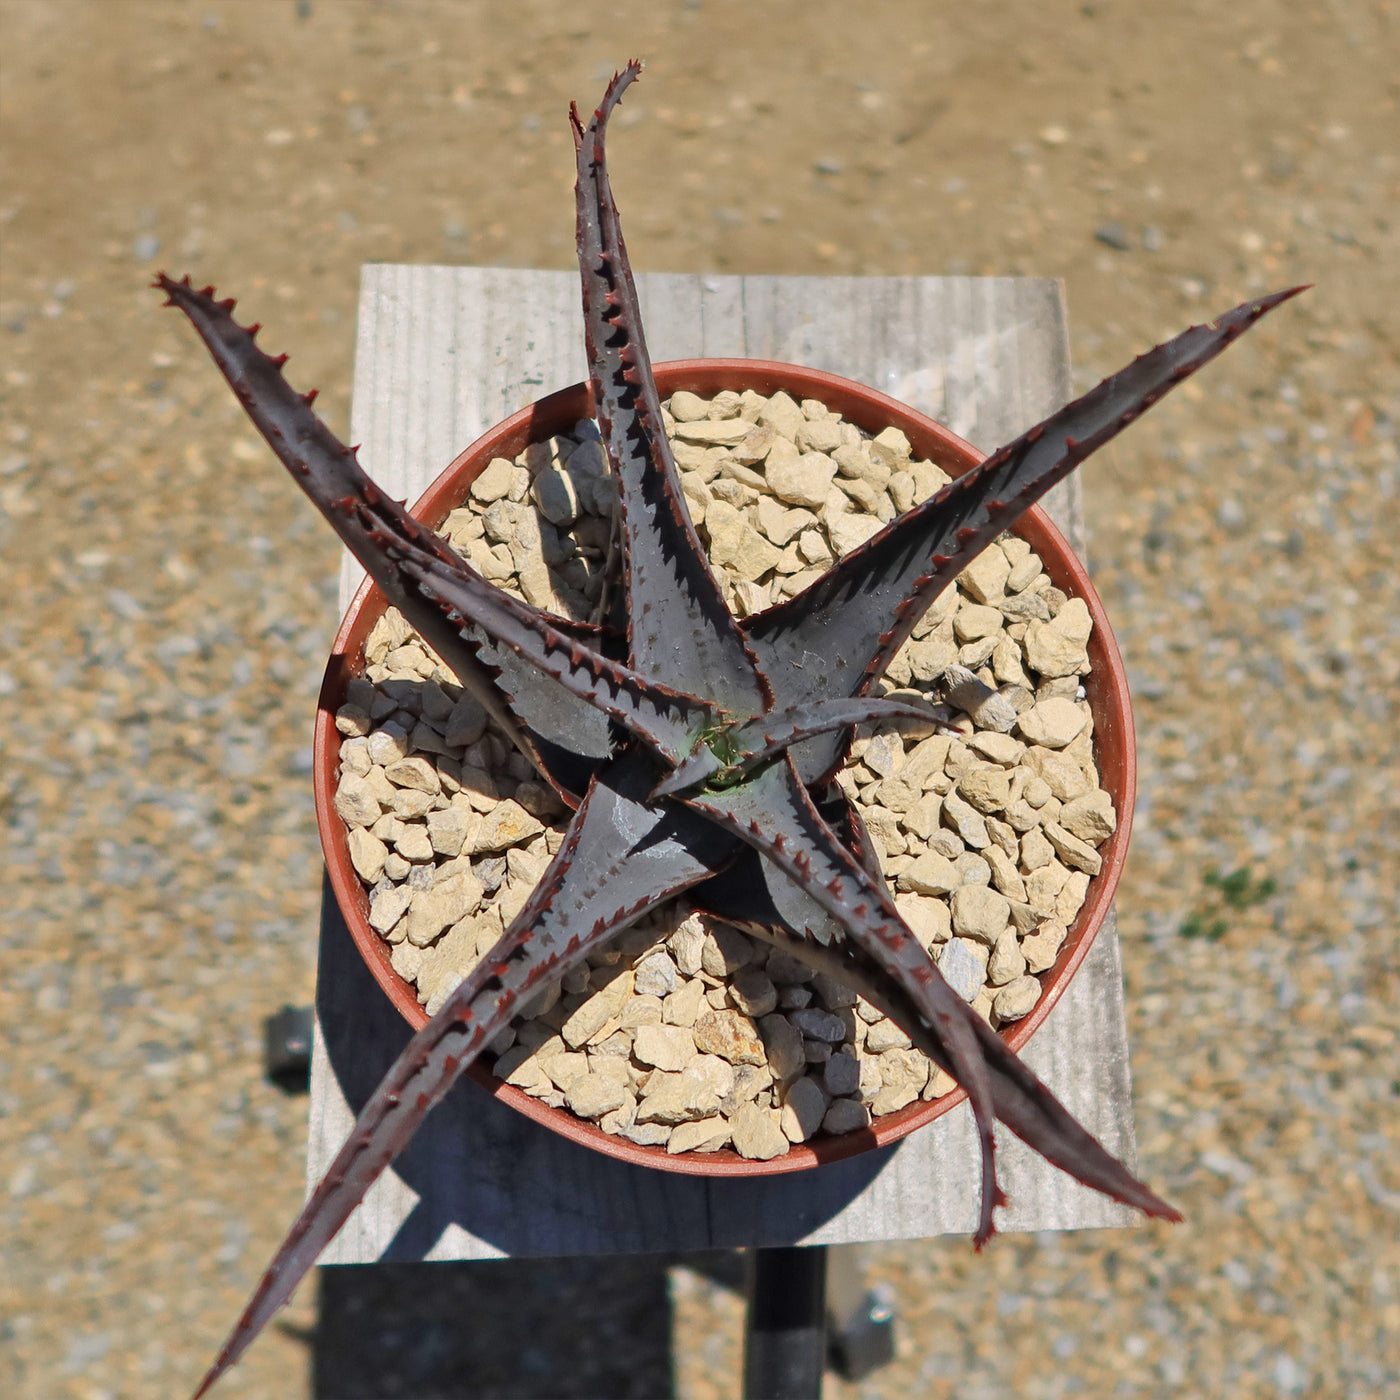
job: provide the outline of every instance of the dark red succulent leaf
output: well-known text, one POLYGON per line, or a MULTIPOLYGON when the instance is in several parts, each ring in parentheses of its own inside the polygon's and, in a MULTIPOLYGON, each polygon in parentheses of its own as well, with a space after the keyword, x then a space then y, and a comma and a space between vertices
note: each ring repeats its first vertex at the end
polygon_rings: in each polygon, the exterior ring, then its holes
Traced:
MULTIPOLYGON (((825 696, 864 694, 878 680, 931 603, 973 559, 1057 483, 1186 378, 1215 357, 1270 310, 1306 289, 1295 287, 1239 305, 1213 322, 1193 327, 1143 355, 893 521, 793 598, 744 620, 748 638, 775 692, 774 706, 788 706, 825 696)), ((804 782, 818 782, 838 764, 849 741, 849 730, 808 741, 795 754, 804 782)))
POLYGON ((725 790, 686 796, 686 806, 714 820, 753 847, 837 921, 850 940, 861 946, 916 1007, 922 1025, 942 1048, 972 1105, 982 1150, 983 1196, 976 1242, 980 1245, 993 1235, 993 1208, 1005 1200, 996 1179, 992 1125, 994 1115, 985 1061, 969 1021, 980 1019, 943 979, 932 959, 900 916, 882 880, 874 879, 842 845, 817 811, 799 777, 790 754, 746 782, 725 790))
POLYGON ((776 708, 744 725, 733 727, 728 737, 738 754, 734 767, 752 772, 770 762, 787 749, 821 734, 862 724, 904 720, 911 720, 954 733, 958 732, 945 716, 930 708, 929 704, 900 699, 864 695, 851 697, 840 696, 811 700, 781 709, 776 708))
POLYGON ((407 1146, 418 1126, 483 1050, 548 983, 585 958, 590 950, 723 867, 737 844, 714 824, 646 803, 655 769, 639 752, 615 759, 595 780, 571 822, 564 841, 527 902, 497 944, 451 994, 436 1015, 413 1038, 362 1109, 351 1134, 297 1218, 196 1394, 196 1400, 237 1360, 290 1295, 387 1166, 407 1146))
MULTIPOLYGON (((700 911, 754 933, 768 927, 794 938, 800 937, 819 944, 842 943, 845 937, 837 920, 753 847, 744 846, 730 866, 689 893, 690 902, 700 911)), ((879 857, 858 812, 838 783, 808 790, 820 814, 840 840, 873 877, 883 878, 879 857)))
MULTIPOLYGON (((983 1018, 975 1016, 974 1028, 986 1060, 996 1118, 1047 1160, 1083 1184, 1152 1217, 1180 1223, 1181 1214, 1138 1180, 1086 1130, 983 1018)), ((866 950, 854 942, 815 942, 769 921, 743 925, 747 931, 842 982, 894 1021, 934 1063, 956 1079, 956 1069, 945 1049, 928 1030, 915 1003, 866 950)), ((737 861, 728 871, 705 884, 702 889, 720 888, 742 863, 737 861)))
POLYGON ((1180 1219, 1175 1210, 1152 1193, 1088 1134, 975 1011, 943 980, 931 958, 898 913, 883 881, 874 877, 847 850, 813 804, 790 755, 747 784, 686 799, 687 805, 721 823, 782 871, 802 894, 825 909, 846 931, 845 941, 812 938, 810 930, 798 928, 794 952, 810 961, 824 961, 838 980, 854 967, 864 968, 866 985, 887 992, 874 999, 969 1093, 983 1154, 983 1194, 975 1242, 979 1248, 994 1234, 993 1211, 1004 1199, 995 1177, 992 1120, 1000 1117, 1034 1149, 1083 1182, 1157 1217, 1180 1219))
POLYGON ((677 468, 664 430, 661 407, 645 342, 634 281, 607 172, 605 145, 607 118, 643 65, 635 60, 614 77, 587 127, 571 110, 577 157, 577 242, 582 284, 586 348, 595 407, 621 498, 631 665, 693 695, 703 695, 741 720, 761 713, 768 707, 769 692, 735 618, 728 609, 684 505, 677 468))
MULTIPOLYGON (((523 697, 522 708, 552 744, 575 749, 578 728, 599 747, 599 725, 579 721, 578 705, 587 705, 634 732, 673 765, 691 751, 694 731, 720 721, 713 707, 648 680, 589 647, 575 625, 538 610, 487 583, 442 537, 413 519, 402 505, 387 497, 360 467, 354 452, 342 444, 282 375, 282 359, 270 357, 257 346, 252 334, 232 320, 232 304, 161 275, 157 283, 189 318, 256 425, 293 476, 390 599, 508 733, 518 734, 520 715, 508 706, 498 683, 506 672, 511 691, 523 697), (482 636, 495 643, 492 668, 482 664, 482 636), (514 656, 530 665, 527 681, 511 663, 514 656), (572 703, 564 702, 557 689, 569 692, 572 703)), ((526 739, 532 758, 539 764, 539 749, 526 739)))
MULTIPOLYGON (((358 463, 356 450, 343 444, 310 407, 315 394, 300 394, 287 383, 282 371, 286 356, 268 356, 255 342, 256 327, 244 328, 233 319, 234 300, 216 300, 213 287, 194 289, 188 276, 178 281, 160 273, 154 283, 190 321, 249 416, 284 465, 378 585, 532 763, 542 767, 539 749, 525 726, 537 729, 551 747, 580 751, 594 761, 581 767, 583 775, 609 751, 609 725, 605 716, 507 651, 493 656, 494 667, 483 663, 479 638, 471 641, 439 608, 421 599, 388 550, 393 541, 410 543, 445 566, 475 574, 443 538, 419 522, 377 486, 358 463), (518 723, 507 694, 525 695, 528 718, 518 723)), ((560 619, 547 619, 577 641, 593 632, 560 619)), ((575 805, 583 786, 562 792, 575 805)), ((573 782, 582 776, 574 764, 573 782)))
POLYGON ((631 732, 669 765, 678 764, 689 754, 700 732, 721 726, 724 713, 700 698, 676 691, 600 654, 564 633, 538 611, 487 582, 466 566, 455 567, 399 543, 390 547, 401 574, 413 582, 420 596, 438 607, 456 627, 484 630, 499 647, 508 648, 548 677, 631 732))
POLYGON ((724 761, 706 744, 672 770, 653 792, 653 799, 675 794, 706 781, 728 784, 774 761, 785 750, 813 736, 862 723, 902 719, 953 729, 949 723, 925 704, 917 705, 907 701, 869 697, 825 699, 779 711, 773 710, 743 724, 731 726, 723 733, 724 761))

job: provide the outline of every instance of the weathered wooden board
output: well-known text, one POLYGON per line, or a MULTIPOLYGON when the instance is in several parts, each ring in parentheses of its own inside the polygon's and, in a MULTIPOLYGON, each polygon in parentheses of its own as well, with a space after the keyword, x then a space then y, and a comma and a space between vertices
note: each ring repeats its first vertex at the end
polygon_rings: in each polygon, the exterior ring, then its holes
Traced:
MULTIPOLYGON (((633 1167, 565 1142, 463 1081, 437 1110, 323 1256, 325 1263, 635 1252, 916 1238, 973 1229, 979 1181, 971 1118, 965 1105, 895 1147, 816 1171, 747 1181, 713 1181, 633 1167)), ((652 274, 638 280, 653 359, 735 355, 777 359, 842 373, 929 412, 985 451, 1009 439, 1066 400, 1071 385, 1060 284, 1046 279, 754 277, 652 274)), ((485 429, 524 404, 585 377, 577 278, 572 273, 371 264, 363 270, 352 433, 368 471, 395 495, 413 500, 454 456, 485 429)), ((407 1028, 365 972, 328 894, 323 918, 307 1176, 317 1181, 351 1128, 353 1115, 408 1038, 407 1028)), ((1118 942, 1111 917, 1079 975, 1033 1042, 1025 1058, 1086 1125, 1130 1164, 1135 1153, 1118 942)), ((1012 1206, 999 1217, 1003 1229, 1020 1231, 1131 1225, 1136 1215, 1079 1186, 1002 1132, 999 1161, 1012 1206)), ((1052 512, 1083 552, 1076 477, 1052 499, 1052 512)), ((344 605, 363 575, 348 556, 340 584, 344 605)))

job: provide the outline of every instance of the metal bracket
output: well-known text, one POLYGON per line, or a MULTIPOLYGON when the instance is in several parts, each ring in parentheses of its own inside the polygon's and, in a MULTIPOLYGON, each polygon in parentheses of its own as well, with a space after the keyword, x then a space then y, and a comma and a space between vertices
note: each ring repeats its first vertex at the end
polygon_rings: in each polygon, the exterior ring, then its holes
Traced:
POLYGON ((828 1363, 833 1371, 847 1381, 859 1381, 895 1358, 895 1311, 893 1290, 887 1285, 866 1286, 862 1269, 859 1246, 835 1246, 828 1250, 826 1289, 828 1363))
POLYGON ((748 1295, 744 1355, 744 1400, 818 1400, 825 1365, 850 1382, 860 1380, 895 1357, 893 1293, 886 1287, 865 1286, 857 1246, 757 1248, 749 1257, 748 1295))
POLYGON ((278 1012, 266 1018, 263 1025, 264 1039, 264 1074, 267 1079, 287 1094, 300 1094, 309 1092, 310 1061, 314 1018, 313 1008, 284 1005, 278 1012))

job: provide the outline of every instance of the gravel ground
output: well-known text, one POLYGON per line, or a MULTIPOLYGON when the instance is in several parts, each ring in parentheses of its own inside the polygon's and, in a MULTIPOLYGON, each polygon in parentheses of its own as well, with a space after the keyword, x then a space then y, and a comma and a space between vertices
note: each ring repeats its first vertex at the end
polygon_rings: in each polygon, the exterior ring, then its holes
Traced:
MULTIPOLYGON (((1396 332, 1397 22, 1393 3, 1129 5, 891 0, 860 13, 823 0, 612 5, 608 28, 554 3, 0 2, 0 396, 0 547, 7 607, 0 619, 0 798, 6 822, 0 1077, 0 1390, 21 1400, 168 1396, 191 1386, 300 1201, 305 1106, 260 1080, 259 1022, 282 1002, 310 1000, 320 876, 308 778, 311 711, 333 619, 336 545, 259 445, 191 335, 145 286, 157 266, 218 282, 293 360, 293 382, 319 386, 333 426, 346 421, 358 265, 369 259, 569 266, 572 236, 567 100, 594 100, 607 73, 633 52, 651 61, 615 132, 616 182, 637 266, 779 273, 1025 273, 1066 279, 1077 371, 1086 384, 1162 336, 1269 286, 1318 283, 1084 470, 1094 567, 1136 684, 1142 773, 1134 846, 1120 895, 1143 1173, 1187 1212, 1186 1226, 1003 1239, 979 1258, 959 1239, 874 1249, 869 1268, 900 1300, 900 1358, 859 1387, 828 1381, 830 1396, 1382 1396, 1400 1384, 1397 695, 1400 678, 1396 332)), ((709 1271, 632 1261, 537 1273, 517 1308, 496 1309, 517 1265, 406 1269, 401 1291, 457 1289, 484 1395, 661 1395, 669 1388, 657 1331, 671 1314, 673 1394, 697 1399, 735 1394, 740 1304, 709 1271)), ((219 1392, 229 1397, 439 1394, 420 1367, 444 1335, 387 1292, 373 1307, 343 1281, 303 1293, 219 1392), (371 1322, 408 1382, 333 1379, 371 1322)))

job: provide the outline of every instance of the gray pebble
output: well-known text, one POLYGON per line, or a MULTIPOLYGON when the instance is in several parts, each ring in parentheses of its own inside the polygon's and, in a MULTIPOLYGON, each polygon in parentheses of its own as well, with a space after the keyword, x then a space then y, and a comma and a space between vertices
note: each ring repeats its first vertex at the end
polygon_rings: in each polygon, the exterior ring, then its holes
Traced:
POLYGON ((788 1018, 792 1024, 804 1037, 832 1044, 840 1044, 845 1038, 845 1023, 840 1017, 818 1008, 809 1007, 791 1012, 788 1018))
POLYGON ((507 871, 507 862, 504 856, 486 856, 472 861, 472 869, 488 894, 494 894, 505 878, 507 871))
POLYGON ((735 975, 731 982, 731 991, 738 1006, 744 1013, 756 1019, 774 1011, 778 1002, 778 994, 770 978, 757 968, 745 968, 735 975))
POLYGON ((825 1131, 838 1136, 868 1127, 871 1120, 869 1111, 865 1105, 851 1098, 836 1098, 830 1105, 822 1121, 822 1126, 825 1131))
POLYGON ((805 1077, 795 1081, 789 1088, 780 1114, 779 1125, 789 1141, 796 1143, 808 1140, 819 1128, 827 1108, 827 1097, 821 1086, 814 1078, 805 1077))
POLYGON ((634 989, 637 995, 653 995, 663 998, 676 990, 678 983, 678 972, 675 964, 667 952, 659 949, 639 962, 635 968, 634 989))
MULTIPOLYGON (((907 1034, 892 1021, 887 1019, 881 1019, 870 1026, 865 1039, 865 1049, 873 1055, 884 1055, 886 1051, 910 1049, 911 1042, 907 1034)), ((882 1067, 882 1077, 887 1073, 882 1067)))
POLYGON ((766 969, 771 980, 780 987, 793 984, 803 984, 811 982, 815 974, 808 964, 795 957, 777 949, 773 949, 769 952, 766 969))
POLYGON ((859 1086, 859 1062, 853 1054, 843 1050, 832 1055, 826 1063, 823 1070, 823 1084, 828 1094, 834 1098, 857 1094, 859 1086))
POLYGON ((938 970, 950 987, 968 1002, 973 1001, 986 982, 986 964, 974 954, 966 941, 959 937, 954 937, 945 945, 938 963, 938 970))

